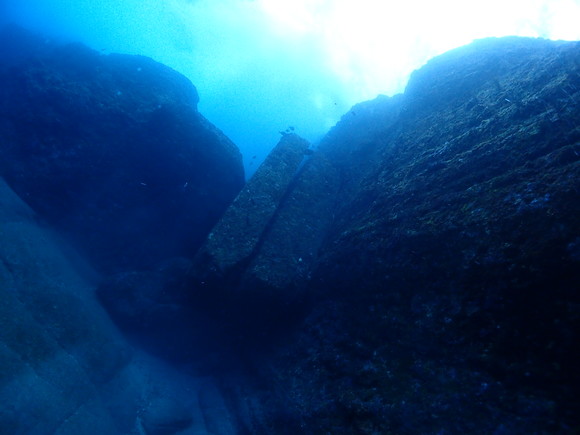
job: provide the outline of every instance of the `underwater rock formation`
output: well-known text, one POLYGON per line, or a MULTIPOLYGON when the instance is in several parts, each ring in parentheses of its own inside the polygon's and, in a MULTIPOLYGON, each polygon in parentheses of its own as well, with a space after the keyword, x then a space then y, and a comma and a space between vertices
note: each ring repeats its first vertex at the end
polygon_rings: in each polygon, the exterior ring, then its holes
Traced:
POLYGON ((0 403, 0 434, 108 434, 112 435, 189 433, 199 435, 218 433, 228 435, 237 433, 222 396, 212 379, 187 376, 134 349, 119 332, 95 298, 93 277, 97 276, 75 251, 44 225, 39 224, 40 218, 0 179, 0 403))
POLYGON ((0 163, 0 173, 14 190, 43 218, 56 228, 65 233, 90 256, 99 270, 107 272, 149 268, 166 258, 193 255, 215 223, 244 184, 241 156, 236 146, 197 111, 198 96, 195 87, 182 75, 146 57, 113 54, 104 55, 81 45, 60 45, 25 34, 17 29, 7 28, 0 35, 0 163))
POLYGON ((439 56, 413 74, 404 94, 357 104, 310 153, 307 142, 288 132, 244 190, 240 156, 235 146, 197 112, 195 87, 174 71, 141 57, 98 54, 79 45, 57 46, 12 32, 3 32, 0 48, 0 172, 8 181, 0 184, 0 399, 0 428, 10 433, 275 433, 280 434, 575 433, 579 423, 580 243, 580 44, 518 38, 485 39, 439 56), (98 269, 109 274, 98 286, 98 297, 127 335, 121 336, 97 302, 91 275, 70 260, 82 258, 43 226, 47 224, 72 238, 98 269), (213 380, 162 369, 134 349, 125 338, 184 366, 222 375, 221 391, 213 380))
POLYGON ((580 43, 511 38, 481 40, 438 57, 413 74, 404 95, 381 98, 355 106, 326 137, 301 172, 270 227, 295 229, 294 221, 301 222, 293 239, 310 251, 277 240, 272 230, 261 246, 274 245, 272 257, 284 259, 290 281, 296 276, 296 254, 309 268, 300 284, 310 297, 310 311, 291 340, 284 340, 268 358, 255 359, 263 397, 254 384, 239 385, 240 413, 250 431, 286 433, 573 433, 578 426, 579 352, 580 254, 580 43), (312 198, 325 198, 312 214, 312 198))
MULTIPOLYGON (((51 234, 36 223, 34 213, 0 178, 0 397, 3 404, 0 408, 0 432, 8 434, 41 433, 78 433, 89 421, 95 433, 117 433, 115 412, 101 395, 108 389, 114 389, 129 361, 129 350, 102 309, 92 297, 90 284, 76 271, 51 234)), ((134 397, 135 411, 138 403, 134 397)))
POLYGON ((199 256, 208 257, 207 263, 200 267, 204 271, 215 270, 217 274, 226 275, 233 269, 245 266, 258 251, 260 241, 264 236, 269 225, 284 199, 286 192, 290 189, 290 185, 295 176, 309 146, 308 142, 294 134, 285 134, 280 141, 239 194, 213 229, 199 256))

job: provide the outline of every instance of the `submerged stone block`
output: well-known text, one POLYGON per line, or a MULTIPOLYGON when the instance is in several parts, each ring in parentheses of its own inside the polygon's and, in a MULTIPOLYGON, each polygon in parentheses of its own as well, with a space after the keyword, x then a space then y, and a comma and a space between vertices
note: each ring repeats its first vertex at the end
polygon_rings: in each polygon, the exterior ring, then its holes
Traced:
MULTIPOLYGON (((274 301, 288 301, 292 292, 275 290, 305 259, 298 245, 311 241, 315 254, 303 291, 311 297, 309 311, 289 341, 280 340, 273 357, 253 359, 265 387, 262 392, 240 393, 240 401, 254 406, 247 424, 249 431, 265 427, 281 432, 342 433, 569 433, 579 426, 576 393, 580 387, 578 342, 580 194, 580 43, 519 38, 492 38, 470 44, 432 60, 412 75, 405 94, 358 105, 321 141, 310 167, 305 167, 244 276, 243 294, 284 295, 274 301), (296 196, 310 169, 321 168, 320 180, 339 178, 331 219, 324 225, 324 200, 311 201, 311 195, 296 196), (293 242, 288 234, 311 223, 325 227, 320 244, 298 232, 293 242), (324 168, 313 160, 333 163, 324 168)), ((264 303, 259 308, 266 313, 271 304, 264 303)), ((290 310, 281 304, 278 313, 290 310)))
POLYGON ((209 267, 214 269, 218 274, 226 274, 235 267, 244 265, 258 252, 260 243, 286 195, 301 163, 303 162, 309 143, 295 134, 286 134, 250 179, 209 235, 206 243, 199 257, 205 258, 204 263, 206 268, 209 260, 209 267))
MULTIPOLYGON (((245 346, 249 342, 259 341, 279 327, 286 327, 282 319, 294 315, 295 306, 290 307, 293 294, 280 292, 277 287, 280 282, 271 276, 260 276, 258 280, 248 271, 261 269, 259 263, 265 260, 261 253, 265 239, 270 239, 270 233, 277 230, 279 216, 288 201, 292 201, 292 197, 299 172, 310 144, 295 134, 285 134, 277 145, 237 197, 208 237, 207 242, 197 255, 190 273, 192 299, 199 310, 219 319, 220 328, 229 341, 233 337, 241 336, 239 345, 245 346)), ((288 257, 286 246, 280 246, 284 256, 288 257)), ((269 243, 266 247, 266 255, 270 255, 271 248, 269 243)), ((292 261, 289 257, 283 261, 292 261)), ((284 236, 292 234, 285 232, 284 236)))

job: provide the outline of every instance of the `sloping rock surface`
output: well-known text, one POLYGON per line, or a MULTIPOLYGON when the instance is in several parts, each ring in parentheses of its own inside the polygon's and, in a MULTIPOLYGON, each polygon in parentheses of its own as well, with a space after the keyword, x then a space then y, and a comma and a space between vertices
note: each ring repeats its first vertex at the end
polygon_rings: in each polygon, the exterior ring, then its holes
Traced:
POLYGON ((238 344, 242 348, 247 347, 258 335, 262 340, 295 315, 295 294, 289 290, 294 276, 286 274, 288 260, 293 261, 293 253, 287 251, 288 245, 282 245, 283 240, 276 240, 272 246, 272 231, 276 229, 275 225, 279 220, 278 214, 287 200, 288 192, 293 191, 293 184, 309 152, 309 143, 295 134, 285 134, 280 141, 239 194, 209 235, 207 240, 194 259, 189 275, 191 299, 198 312, 208 312, 219 321, 221 335, 228 341, 239 335, 243 337, 238 344), (276 275, 283 277, 282 283, 275 280, 276 275), (280 273, 276 266, 283 266, 284 272, 280 273), (274 251, 286 256, 281 259, 274 251))
POLYGON ((204 246, 203 255, 209 257, 209 265, 204 265, 204 269, 215 269, 219 273, 225 275, 233 269, 247 264, 259 249, 260 242, 269 224, 273 219, 276 211, 280 206, 300 165, 304 159, 309 143, 294 134, 286 134, 262 164, 252 178, 244 187, 233 203, 215 227, 204 246))
POLYGON ((195 88, 187 79, 171 69, 144 57, 112 54, 104 55, 80 45, 60 45, 25 34, 17 29, 5 28, 0 35, 0 173, 21 198, 53 226, 71 236, 87 253, 101 271, 110 272, 148 268, 166 258, 193 254, 244 183, 241 155, 235 145, 197 111, 198 96, 195 88))
POLYGON ((82 421, 89 422, 95 433, 118 433, 111 411, 100 396, 102 386, 119 374, 129 360, 129 352, 115 332, 105 313, 91 296, 91 286, 75 271, 49 234, 35 223, 34 213, 0 179, 0 362, 0 395, 3 404, 0 408, 0 432, 16 434, 33 433, 71 433, 70 429, 82 421))
POLYGON ((0 404, 0 433, 14 435, 41 434, 76 435, 177 434, 236 434, 237 430, 223 398, 213 379, 181 373, 164 363, 133 349, 120 334, 96 300, 93 282, 86 276, 87 266, 80 267, 79 256, 42 224, 32 210, 0 178, 0 404))
POLYGON ((312 296, 311 311, 291 340, 283 340, 272 357, 253 361, 261 375, 256 385, 239 384, 240 412, 251 431, 277 433, 387 433, 410 434, 443 433, 574 433, 580 425, 578 353, 580 294, 580 44, 520 38, 485 39, 435 58, 413 74, 404 95, 381 98, 355 106, 327 135, 291 187, 262 246, 277 245, 279 259, 296 256, 295 263, 285 262, 287 276, 298 276, 305 292, 312 296), (285 227, 294 229, 282 238, 297 243, 281 243, 273 234, 284 234, 285 227))

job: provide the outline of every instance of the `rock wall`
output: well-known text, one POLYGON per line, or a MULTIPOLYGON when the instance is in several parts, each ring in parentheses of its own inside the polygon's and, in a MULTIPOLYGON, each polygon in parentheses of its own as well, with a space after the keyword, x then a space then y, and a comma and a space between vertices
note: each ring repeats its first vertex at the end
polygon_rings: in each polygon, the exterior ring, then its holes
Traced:
POLYGON ((269 358, 254 359, 260 382, 240 387, 232 395, 247 398, 240 410, 250 431, 287 433, 573 433, 578 426, 578 333, 580 213, 580 43, 511 38, 481 40, 438 57, 413 74, 404 95, 381 98, 355 106, 329 133, 293 183, 262 246, 274 246, 264 260, 283 259, 282 276, 275 282, 298 284, 310 297, 310 311, 291 339, 283 339, 269 358))
POLYGON ((110 322, 93 294, 96 284, 80 270, 47 225, 72 240, 107 277, 97 291, 113 317, 138 344, 189 366, 221 371, 228 402, 246 433, 483 433, 574 433, 580 425, 578 352, 580 267, 580 43, 510 38, 482 40, 440 56, 414 73, 404 94, 361 103, 345 115, 314 150, 300 137, 289 133, 242 191, 241 159, 235 147, 197 112, 195 87, 176 73, 143 57, 101 55, 78 45, 58 46, 11 30, 2 32, 0 50, 0 173, 7 181, 0 184, 0 398, 9 405, 0 410, 0 431, 11 433, 236 433, 236 426, 214 381, 180 375, 138 357, 110 322))
POLYGON ((35 434, 88 435, 163 434, 177 433, 202 435, 211 433, 230 434, 238 433, 222 397, 212 378, 195 378, 188 374, 181 373, 133 348, 115 327, 95 297, 93 276, 89 266, 80 262, 78 254, 43 224, 35 213, 0 178, 0 403, 0 433, 15 435, 35 434))

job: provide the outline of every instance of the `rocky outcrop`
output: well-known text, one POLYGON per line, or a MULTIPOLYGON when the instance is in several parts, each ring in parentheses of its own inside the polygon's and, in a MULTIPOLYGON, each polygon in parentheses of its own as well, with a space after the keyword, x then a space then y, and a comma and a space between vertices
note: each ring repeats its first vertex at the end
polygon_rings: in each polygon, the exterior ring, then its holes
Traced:
POLYGON ((165 361, 195 357, 198 350, 186 328, 198 329, 204 322, 198 317, 192 319, 182 287, 192 256, 243 184, 241 157, 236 147, 197 111, 197 93, 191 82, 172 70, 144 57, 100 54, 80 45, 57 45, 13 28, 0 31, 0 176, 0 211, 0 402, 0 433, 108 434, 237 433, 215 380, 177 371, 165 361), (143 353, 142 348, 163 356, 163 362, 143 353), (124 330, 122 335, 110 319, 124 330))
POLYGON ((281 259, 276 282, 298 284, 311 298, 311 309, 292 340, 280 344, 272 357, 254 362, 268 386, 261 397, 254 386, 237 386, 245 404, 239 408, 250 430, 294 433, 572 433, 578 425, 578 336, 580 209, 580 44, 519 38, 485 39, 438 57, 413 74, 404 95, 380 98, 354 107, 326 137, 291 186, 262 243, 265 266, 281 259))
POLYGON ((208 239, 196 256, 190 274, 190 289, 192 304, 221 318, 222 334, 241 336, 239 346, 246 347, 252 345, 263 346, 269 341, 278 339, 281 331, 287 331, 309 306, 311 297, 318 298, 308 288, 320 249, 325 241, 341 206, 352 197, 369 164, 378 157, 375 141, 379 132, 384 131, 397 119, 399 96, 392 99, 381 96, 374 102, 360 103, 344 116, 342 122, 328 134, 316 151, 294 133, 284 132, 281 140, 244 188, 209 235, 208 239))
POLYGON ((197 111, 198 96, 195 88, 187 79, 176 72, 145 57, 121 55, 104 55, 80 45, 56 45, 12 29, 5 29, 0 36, 0 150, 2 154, 0 173, 21 198, 53 226, 67 235, 90 256, 100 271, 111 272, 150 268, 166 258, 192 255, 244 183, 241 155, 235 145, 197 111))

